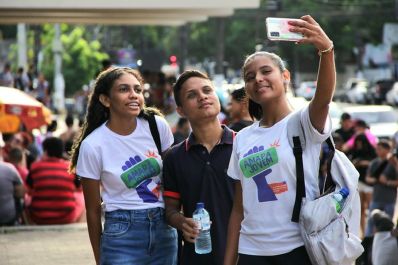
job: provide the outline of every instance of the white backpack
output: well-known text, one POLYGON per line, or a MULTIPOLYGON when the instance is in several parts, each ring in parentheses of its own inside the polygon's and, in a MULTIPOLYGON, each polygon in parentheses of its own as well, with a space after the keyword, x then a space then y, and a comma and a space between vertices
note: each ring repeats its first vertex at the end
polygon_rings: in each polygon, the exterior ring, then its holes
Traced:
MULTIPOLYGON (((296 161, 296 168, 297 184, 296 199, 293 212, 292 221, 299 223, 301 234, 305 244, 306 249, 313 265, 352 265, 364 250, 359 239, 360 215, 360 205, 359 194, 357 189, 359 174, 345 154, 335 149, 332 137, 329 137, 326 141, 330 150, 330 154, 327 161, 327 176, 321 192, 321 197, 314 200, 309 200, 305 198, 305 178, 303 168, 302 153, 305 152, 306 140, 301 123, 301 111, 294 113, 288 122, 287 132, 290 145, 292 146, 296 161), (331 197, 333 192, 340 190, 344 187, 348 188, 350 193, 346 199, 344 206, 341 213, 337 213, 335 203, 331 197)), ((314 170, 318 173, 319 168, 314 168, 314 170)), ((319 157, 315 157, 312 159, 319 159, 319 157)))

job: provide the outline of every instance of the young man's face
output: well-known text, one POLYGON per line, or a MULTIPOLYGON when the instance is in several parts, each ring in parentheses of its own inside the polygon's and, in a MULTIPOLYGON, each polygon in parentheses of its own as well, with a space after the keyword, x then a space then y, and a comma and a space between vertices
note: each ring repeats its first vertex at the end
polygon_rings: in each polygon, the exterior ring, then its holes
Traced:
POLYGON ((180 92, 180 96, 181 106, 177 107, 177 110, 180 115, 185 117, 191 121, 195 121, 208 118, 214 118, 219 114, 221 109, 219 100, 216 94, 212 84, 210 80, 198 77, 191 77, 183 84, 180 92))

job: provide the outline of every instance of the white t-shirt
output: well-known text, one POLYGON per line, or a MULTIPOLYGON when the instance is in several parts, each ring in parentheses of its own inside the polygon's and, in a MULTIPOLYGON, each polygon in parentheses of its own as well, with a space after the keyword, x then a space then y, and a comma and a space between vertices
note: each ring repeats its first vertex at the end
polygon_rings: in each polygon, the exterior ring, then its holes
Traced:
MULTIPOLYGON (((258 121, 240 131, 235 139, 228 171, 228 176, 241 181, 243 201, 244 218, 241 224, 239 243, 239 253, 250 255, 265 256, 272 256, 287 253, 304 244, 300 234, 298 224, 291 221, 296 192, 296 182, 295 161, 291 146, 289 145, 287 133, 287 123, 293 113, 292 113, 271 127, 267 128, 260 127, 258 121)), ((319 196, 318 180, 319 156, 322 142, 331 134, 331 123, 329 118, 322 135, 312 125, 309 118, 308 106, 302 113, 301 120, 306 138, 306 148, 303 159, 306 193, 307 198, 314 198, 319 196)))
MULTIPOLYGON (((145 209, 159 207, 164 207, 163 199, 160 188, 161 184, 162 160, 151 134, 148 121, 141 118, 137 118, 137 126, 133 133, 125 136, 117 134, 110 130, 104 123, 85 138, 81 145, 76 168, 77 175, 86 178, 101 180, 102 186, 102 194, 103 206, 105 211, 111 211, 119 209, 134 210, 145 209)), ((173 135, 167 123, 163 118, 156 116, 156 120, 161 140, 162 151, 167 150, 173 142, 173 135)))

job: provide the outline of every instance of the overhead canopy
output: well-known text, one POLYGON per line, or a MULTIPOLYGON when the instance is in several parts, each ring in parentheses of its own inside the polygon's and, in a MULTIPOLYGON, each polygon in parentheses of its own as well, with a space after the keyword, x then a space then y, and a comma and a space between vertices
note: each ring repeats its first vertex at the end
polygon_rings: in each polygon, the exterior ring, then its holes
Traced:
POLYGON ((260 5, 260 0, 183 0, 144 0, 117 0, 113 1, 105 0, 71 0, 67 1, 61 0, 56 1, 52 0, 16 0, 10 1, 0 0, 0 24, 5 24, 28 23, 32 24, 45 23, 73 23, 96 24, 135 25, 181 25, 187 22, 205 21, 209 16, 215 16, 219 17, 232 15, 235 9, 240 8, 256 8, 260 5))

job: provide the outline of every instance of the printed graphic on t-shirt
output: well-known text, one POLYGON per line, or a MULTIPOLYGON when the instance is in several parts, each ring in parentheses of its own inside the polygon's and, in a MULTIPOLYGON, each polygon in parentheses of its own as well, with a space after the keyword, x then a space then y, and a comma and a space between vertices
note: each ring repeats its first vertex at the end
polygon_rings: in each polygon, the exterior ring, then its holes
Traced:
POLYGON ((285 181, 274 183, 269 184, 266 178, 272 171, 272 166, 276 165, 279 161, 276 147, 279 147, 278 142, 275 142, 269 149, 264 149, 264 146, 255 146, 242 156, 245 157, 239 161, 240 168, 245 178, 252 178, 255 183, 257 187, 258 197, 259 202, 273 201, 277 200, 276 194, 279 194, 287 191, 287 185, 285 181))
POLYGON ((122 166, 123 172, 120 177, 125 184, 127 188, 135 188, 140 198, 145 202, 157 202, 159 197, 160 182, 159 178, 153 179, 153 177, 160 175, 160 167, 158 161, 156 160, 157 156, 154 152, 148 152, 146 155, 147 158, 143 160, 140 156, 129 157, 122 166))

